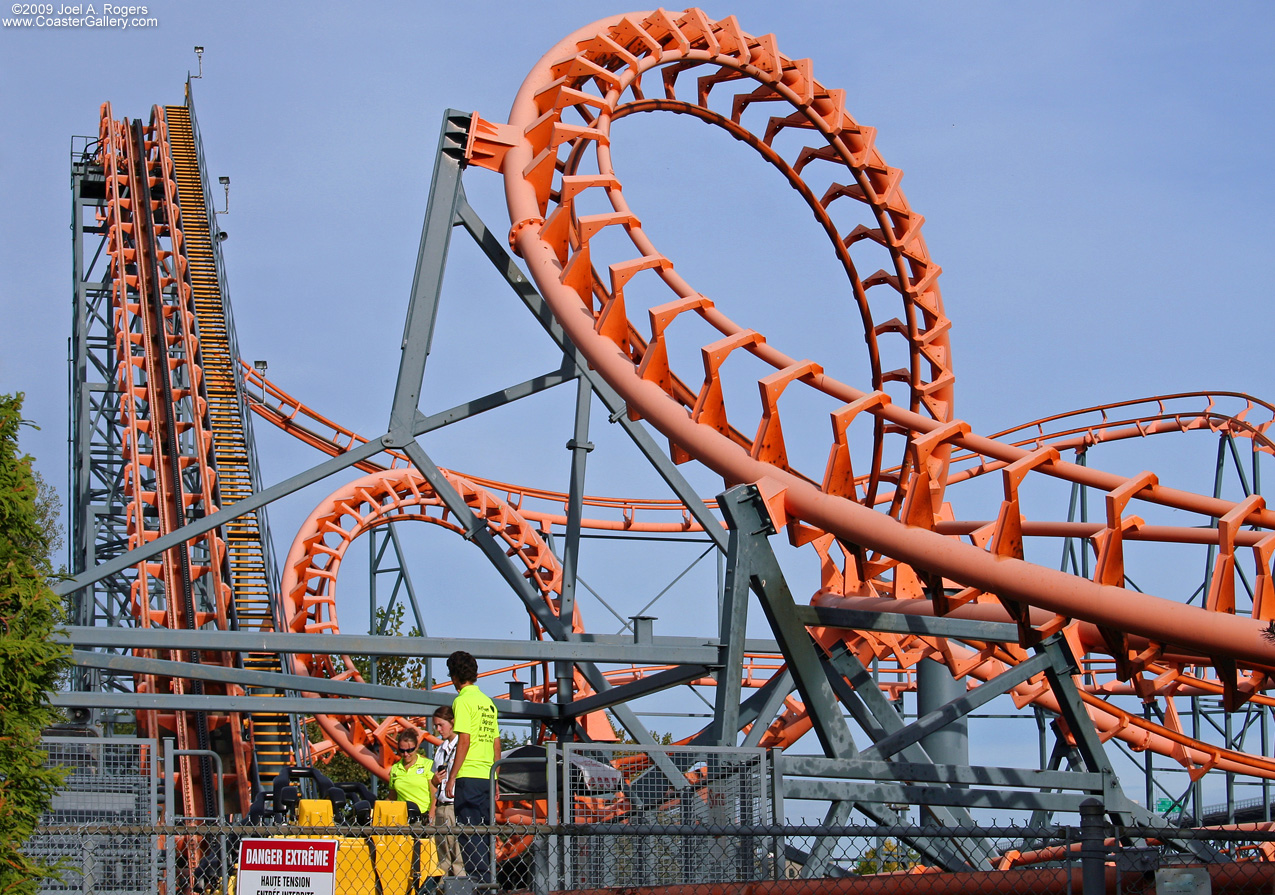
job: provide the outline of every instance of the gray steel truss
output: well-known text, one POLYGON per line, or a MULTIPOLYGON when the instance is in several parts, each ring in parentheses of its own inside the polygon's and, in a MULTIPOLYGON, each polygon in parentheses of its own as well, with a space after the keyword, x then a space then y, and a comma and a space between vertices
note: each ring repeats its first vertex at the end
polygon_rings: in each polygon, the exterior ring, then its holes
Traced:
MULTIPOLYGON (((784 799, 813 799, 831 802, 827 823, 840 822, 851 804, 875 820, 884 817, 883 806, 922 804, 939 824, 965 826, 974 823, 966 811, 972 808, 1078 812, 1082 801, 1097 796, 1115 823, 1159 825, 1153 814, 1125 797, 1072 678, 1079 672, 1063 637, 1056 635, 1035 646, 1035 656, 905 724, 868 669, 841 641, 822 649, 807 631, 813 626, 912 633, 983 641, 1018 642, 1016 626, 1008 624, 795 606, 767 540, 775 531, 757 487, 741 484, 719 496, 718 502, 731 528, 728 583, 746 577, 762 605, 807 708, 825 756, 783 756, 784 799), (1060 703, 1061 714, 1085 769, 1081 772, 952 765, 936 762, 926 751, 922 742, 1040 673, 1047 677, 1060 703), (843 706, 872 744, 858 750, 842 712, 843 706)), ((952 869, 980 866, 990 851, 977 843, 960 857, 950 854, 950 843, 916 840, 912 845, 952 869)), ((816 847, 803 872, 820 872, 825 857, 816 847)))
MULTIPOLYGON (((826 627, 991 642, 1018 642, 1016 624, 842 610, 795 604, 768 539, 775 531, 755 486, 736 486, 718 498, 725 525, 705 504, 643 423, 629 419, 624 400, 579 355, 531 282, 465 199, 462 177, 470 116, 449 109, 444 118, 403 334, 398 375, 385 433, 131 551, 111 514, 117 509, 119 462, 87 454, 90 439, 76 439, 78 454, 72 458, 73 576, 56 589, 76 596, 75 624, 63 636, 73 647, 78 692, 56 694, 54 704, 90 708, 185 710, 246 711, 244 698, 131 693, 134 674, 151 674, 248 686, 271 686, 289 695, 272 698, 273 709, 305 716, 317 712, 416 715, 451 700, 444 694, 235 668, 190 665, 122 654, 130 650, 221 650, 344 655, 441 657, 461 648, 482 659, 553 662, 561 686, 557 703, 499 700, 501 715, 546 724, 563 735, 582 734, 581 717, 606 708, 639 744, 654 744, 629 701, 711 675, 718 683, 711 722, 696 739, 697 745, 722 746, 755 746, 795 689, 809 712, 823 756, 783 756, 775 761, 784 778, 779 798, 829 801, 826 824, 841 826, 856 809, 879 824, 899 821, 894 805, 925 805, 933 821, 949 826, 970 826, 969 808, 1075 811, 1082 799, 1096 795, 1117 822, 1150 821, 1153 815, 1125 799, 1074 684, 1075 665, 1061 637, 1039 643, 1032 658, 969 692, 958 686, 907 724, 860 660, 842 645, 825 649, 812 639, 810 627, 826 627), (516 641, 449 638, 131 629, 125 569, 183 542, 389 449, 404 451, 549 639, 516 641), (717 637, 650 637, 649 626, 634 625, 634 636, 580 635, 567 626, 580 582, 578 572, 592 401, 595 397, 672 490, 724 560, 717 637), (561 543, 564 579, 560 611, 555 613, 435 464, 420 439, 433 431, 572 381, 576 389, 567 520, 561 543), (459 227, 467 233, 562 352, 562 363, 554 370, 426 416, 419 407, 452 232, 459 227), (1012 687, 1042 672, 1053 685, 1080 770, 975 767, 937 761, 926 746, 1012 687), (786 664, 768 683, 743 699, 742 669, 746 652, 781 652, 786 664), (670 669, 618 687, 607 684, 604 665, 670 665, 670 669), (757 597, 775 640, 746 640, 750 593, 757 597), (591 684, 594 694, 571 700, 572 666, 591 684)), ((100 442, 118 444, 111 381, 108 295, 99 280, 102 235, 88 217, 100 190, 86 164, 74 169, 76 314, 72 344, 73 380, 72 431, 101 433, 100 442)), ((371 543, 370 592, 375 619, 377 575, 394 574, 387 611, 403 598, 422 634, 426 630, 394 526, 371 543)), ((909 841, 931 861, 952 870, 979 867, 991 850, 985 842, 921 837, 909 841)), ((656 770, 676 785, 686 780, 673 759, 654 751, 656 770)), ((802 874, 814 876, 827 867, 830 840, 809 855, 802 874)))
MULTIPOLYGON (((128 537, 123 490, 124 461, 122 447, 116 349, 113 328, 106 224, 96 218, 106 201, 105 176, 95 157, 96 142, 77 142, 72 153, 72 210, 73 314, 70 353, 71 372, 69 493, 71 575, 80 575, 126 552, 128 537)), ((70 621, 80 625, 131 625, 130 579, 117 571, 99 578, 93 588, 76 592, 70 607, 70 621)), ((72 676, 73 690, 112 689, 126 684, 85 669, 72 676)))

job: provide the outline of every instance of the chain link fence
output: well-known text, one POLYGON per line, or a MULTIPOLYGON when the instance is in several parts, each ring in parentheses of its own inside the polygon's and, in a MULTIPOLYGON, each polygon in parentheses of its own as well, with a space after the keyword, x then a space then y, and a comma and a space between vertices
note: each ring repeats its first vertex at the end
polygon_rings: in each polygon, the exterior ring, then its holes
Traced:
POLYGON ((1105 824, 1100 803, 1085 803, 1081 825, 1037 827, 843 826, 784 824, 781 783, 765 750, 572 744, 515 749, 496 769, 500 825, 436 828, 405 802, 378 801, 359 784, 336 785, 314 769, 294 769, 257 797, 245 823, 164 816, 163 803, 174 801, 168 770, 177 765, 177 753, 148 739, 45 738, 50 762, 68 768, 68 780, 25 848, 32 857, 58 865, 60 876, 41 885, 47 895, 419 895, 509 892, 547 893, 658 889, 667 895, 821 895, 842 891, 872 895, 1160 895, 1267 895, 1275 890, 1275 824, 1260 824, 1213 830, 1117 828, 1105 824), (470 877, 446 856, 484 842, 494 857, 494 879, 470 877))
POLYGON ((621 823, 440 828, 425 825, 230 825, 170 826, 84 823, 41 826, 37 837, 81 845, 63 849, 63 880, 43 887, 48 893, 144 893, 162 895, 286 895, 290 892, 326 891, 314 877, 330 872, 334 895, 462 895, 485 891, 545 893, 658 888, 673 895, 800 895, 844 892, 859 895, 1069 895, 1082 892, 1116 895, 1268 895, 1275 887, 1275 830, 1173 831, 1174 841, 1163 839, 1166 831, 1100 827, 1086 847, 1080 827, 956 829, 935 827, 650 825, 621 823), (440 875, 437 854, 443 837, 459 832, 491 838, 497 875, 489 884, 459 875, 440 875), (257 865, 239 863, 242 849, 252 858, 277 845, 308 846, 314 841, 336 843, 331 868, 304 867, 254 873, 246 884, 239 873, 257 865), (986 864, 950 872, 926 860, 921 852, 938 841, 962 852, 991 846, 986 864))

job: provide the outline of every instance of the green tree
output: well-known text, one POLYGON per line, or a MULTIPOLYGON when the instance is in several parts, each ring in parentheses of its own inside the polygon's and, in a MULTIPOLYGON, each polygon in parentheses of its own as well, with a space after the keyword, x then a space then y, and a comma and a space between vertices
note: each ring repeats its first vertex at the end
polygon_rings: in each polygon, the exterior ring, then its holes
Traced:
POLYGON ((0 670, 0 815, 0 895, 24 895, 36 892, 42 879, 54 874, 53 867, 28 859, 20 850, 65 778, 63 769, 45 767, 46 754, 40 749, 40 730, 58 718, 47 697, 67 665, 70 649, 50 643, 50 636, 62 620, 62 604, 48 585, 55 572, 50 554, 56 539, 56 509, 50 514, 47 493, 42 503, 39 481, 31 467, 31 458, 18 452, 22 395, 0 395, 0 670))
POLYGON ((920 862, 920 855, 912 849, 892 839, 885 839, 881 846, 880 855, 877 848, 870 848, 856 865, 855 872, 860 875, 869 875, 910 870, 920 862))
MULTIPOLYGON (((607 717, 613 729, 617 732, 619 744, 630 745, 637 745, 638 741, 630 735, 614 717, 608 713, 607 717)), ((667 731, 662 733, 648 728, 648 732, 654 740, 656 745, 672 745, 676 742, 673 734, 667 731)))

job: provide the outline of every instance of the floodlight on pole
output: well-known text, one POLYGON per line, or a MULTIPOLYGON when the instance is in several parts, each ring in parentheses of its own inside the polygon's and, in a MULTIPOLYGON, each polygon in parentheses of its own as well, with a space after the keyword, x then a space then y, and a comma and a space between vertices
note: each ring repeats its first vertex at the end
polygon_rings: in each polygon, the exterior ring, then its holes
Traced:
POLYGON ((198 79, 202 78, 202 57, 204 50, 203 46, 195 45, 194 50, 198 59, 198 74, 190 77, 193 79, 198 79))
POLYGON ((266 360, 255 360, 253 363, 254 370, 260 375, 262 381, 261 386, 262 395, 261 398, 263 404, 266 396, 265 389, 265 373, 268 368, 268 364, 266 360))
POLYGON ((224 208, 217 214, 224 214, 228 213, 228 197, 230 182, 229 176, 219 176, 218 181, 224 190, 224 208))

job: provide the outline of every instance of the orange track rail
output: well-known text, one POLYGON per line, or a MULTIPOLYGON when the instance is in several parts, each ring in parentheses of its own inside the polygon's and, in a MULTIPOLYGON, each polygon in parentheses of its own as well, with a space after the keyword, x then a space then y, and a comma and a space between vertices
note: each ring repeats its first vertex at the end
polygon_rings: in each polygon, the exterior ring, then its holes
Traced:
MULTIPOLYGON (((1259 496, 1236 502, 1164 488, 1151 472, 1129 478, 1063 461, 1060 452, 1104 441, 1205 428, 1250 438, 1256 450, 1270 452, 1271 405, 1230 392, 1181 395, 1089 408, 983 438, 954 416, 954 378, 946 315, 918 215, 900 189, 901 174, 875 148, 875 131, 846 112, 844 92, 817 82, 809 60, 785 57, 773 35, 751 36, 732 18, 714 19, 694 9, 609 18, 570 35, 539 62, 518 94, 508 125, 475 119, 467 152, 469 163, 503 173, 511 219, 510 241, 573 343, 626 401, 630 411, 667 436, 674 460, 703 462, 729 482, 757 482, 776 522, 798 545, 812 545, 825 572, 817 601, 889 611, 978 614, 1017 621, 1025 642, 1061 630, 1081 652, 1109 655, 1113 676, 1085 698, 1102 732, 1177 758, 1197 774, 1215 767, 1275 777, 1274 763, 1195 742, 1173 726, 1151 725, 1103 701, 1101 695, 1129 691, 1145 698, 1217 691, 1231 709, 1260 696, 1275 659, 1262 624, 1275 618, 1272 561, 1275 517, 1259 496), (816 361, 791 358, 684 281, 645 233, 610 161, 611 123, 627 115, 668 111, 694 116, 752 147, 802 195, 844 269, 863 328, 870 372, 867 391, 833 379, 816 361), (1219 556, 1204 608, 1125 590, 1125 545, 1140 540, 1217 544, 1219 556), (1023 482, 1041 474, 1095 489, 1105 496, 1106 517, 1093 525, 1025 519, 1018 496, 1023 482), (809 389, 831 409, 826 468, 801 470, 790 464, 781 415, 787 389, 809 389), (732 425, 722 380, 734 352, 745 352, 774 371, 757 381, 761 422, 751 436, 732 425), (1093 581, 1025 561, 1024 536, 1086 537, 1097 553, 1093 581), (963 519, 949 499, 948 487, 991 471, 1002 471, 1005 498, 995 520, 963 519), (689 322, 709 325, 721 336, 701 349, 702 369, 674 369, 667 344, 689 322), (1216 529, 1149 527, 1130 512, 1138 501, 1189 511, 1216 529), (1236 548, 1251 548, 1258 576, 1252 605, 1236 611, 1236 548), (635 280, 668 293, 642 320, 629 316, 624 291, 635 280), (865 247, 887 254, 889 267, 863 276, 856 263, 865 247), (606 255, 599 233, 627 238, 632 252, 606 255), (961 591, 929 602, 924 585, 947 581, 961 591), (869 436, 870 457, 850 457, 855 433, 869 436), (787 154, 775 148, 778 135, 809 137, 787 154), (903 354, 904 366, 886 371, 881 357, 903 354), (885 294, 897 316, 879 322, 885 294)), ((293 630, 336 630, 334 586, 342 552, 356 534, 399 513, 455 528, 397 454, 388 468, 340 490, 316 509, 288 555, 283 596, 293 630)), ((560 572, 537 532, 565 521, 565 495, 448 473, 454 485, 509 545, 552 607, 560 572)), ((1023 656, 1019 648, 969 648, 933 639, 902 640, 850 631, 830 635, 906 669, 924 656, 940 658, 959 674, 981 679, 1023 656)), ((363 440, 259 379, 276 403, 254 405, 258 413, 320 450, 336 454, 363 440)), ((673 502, 590 497, 585 504, 619 517, 588 519, 589 527, 641 531, 693 531, 688 514, 673 502)), ((370 757, 368 729, 337 719, 323 728, 340 746, 370 757)), ((802 711, 793 703, 770 737, 786 744, 801 733, 802 711)), ((1041 682, 1027 682, 1014 698, 1048 705, 1051 696, 1041 682)), ((330 657, 303 657, 298 671, 336 673, 330 657)), ((168 557, 148 573, 174 580, 168 557)), ((181 497, 170 485, 161 504, 181 497)))
MULTIPOLYGON (((188 515, 215 512, 215 476, 191 290, 187 274, 176 182, 162 107, 155 107, 149 127, 113 118, 109 103, 101 109, 100 158, 106 181, 105 219, 110 268, 124 465, 123 490, 126 499, 130 550, 181 526, 188 515)), ((130 598, 137 626, 196 629, 212 623, 226 630, 231 594, 223 575, 225 544, 214 530, 137 567, 130 598), (196 588, 208 596, 211 607, 196 604, 196 588)), ((250 762, 237 716, 190 712, 139 712, 139 721, 147 736, 175 735, 179 749, 210 748, 209 732, 225 725, 232 752, 227 782, 233 799, 246 806, 250 796, 247 772, 250 762)), ((190 817, 210 815, 213 782, 203 778, 198 761, 182 757, 179 778, 183 812, 190 817)), ((203 684, 139 674, 135 685, 138 692, 198 692, 203 684)), ((225 654, 178 651, 172 659, 225 665, 232 661, 225 654)))
MULTIPOLYGON (((394 519, 431 522, 460 533, 418 474, 394 467, 348 484, 321 502, 299 533, 286 564, 283 593, 293 631, 337 631, 336 584, 341 560, 352 541, 367 529, 394 519)), ((1168 724, 1156 724, 1105 701, 1112 695, 1163 696, 1224 693, 1222 683, 1185 671, 1205 661, 1201 656, 1182 656, 1169 664, 1155 663, 1156 683, 1135 688, 1116 684, 1100 630, 1092 624, 1075 625, 1077 654, 1086 656, 1087 679, 1106 679, 1105 683, 1086 687, 1091 715, 1104 737, 1118 737, 1137 750, 1150 749, 1188 765, 1196 775, 1212 768, 1260 776, 1275 776, 1275 764, 1261 757, 1222 749, 1188 736, 1170 708, 1168 724)), ((561 573, 557 560, 537 532, 556 521, 552 513, 537 515, 513 509, 526 498, 562 503, 566 494, 488 482, 449 472, 449 476, 521 557, 546 601, 556 610, 561 573), (507 498, 482 493, 493 484, 507 498)), ((1025 657, 1021 650, 973 651, 945 640, 858 633, 842 635, 859 654, 872 657, 893 673, 882 685, 893 696, 916 685, 909 671, 922 657, 944 661, 957 674, 975 680, 989 679, 1025 657)), ((390 742, 404 720, 378 722, 371 718, 323 716, 318 720, 329 739, 315 749, 319 756, 339 746, 381 775, 391 759, 390 742)), ((1170 431, 1106 412, 1134 404, 1163 410, 1166 397, 1086 409, 1027 424, 1009 432, 1044 428, 1050 421, 1097 413, 1110 421, 1108 427, 1090 423, 1083 428, 1092 443, 1170 431)), ((1216 412, 1212 395, 1178 395, 1205 401, 1203 410, 1176 410, 1173 431, 1225 428, 1265 438, 1241 419, 1216 412)), ((810 729, 803 705, 795 698, 761 741, 768 746, 787 747, 810 729)), ((298 673, 357 678, 349 657, 304 656, 298 658, 298 673)), ((927 602, 915 600, 903 605, 881 600, 856 601, 825 593, 817 595, 814 602, 883 611, 931 611, 927 602)), ((1032 703, 1056 710, 1056 702, 1042 680, 1018 686, 1012 694, 1020 706, 1032 703)), ((299 429, 295 422, 283 425, 283 415, 266 405, 254 405, 262 416, 294 435, 299 429)), ((340 428, 289 396, 290 417, 324 420, 329 427, 340 428)), ((971 616, 972 606, 954 614, 985 619, 1008 620, 1003 610, 990 604, 971 616)), ((613 669, 607 677, 614 685, 660 669, 613 669)), ((589 498, 596 506, 662 506, 666 502, 589 498)), ((303 440, 335 455, 342 449, 336 441, 314 437, 303 440)), ((546 701, 554 696, 552 688, 528 688, 528 699, 546 701)), ((633 531, 664 531, 662 523, 634 521, 629 524, 633 531)), ((757 656, 772 669, 782 667, 777 656, 757 656)), ((346 445, 364 442, 357 434, 343 430, 346 445)), ((1070 436, 1073 426, 1057 435, 1036 435, 1037 440, 1070 436)), ((759 686, 767 678, 749 674, 748 686, 759 686)), ((287 394, 271 383, 268 391, 278 397, 287 394)), ((1273 699, 1257 693, 1254 700, 1272 705, 1273 699)), ((590 520, 592 524, 609 525, 611 520, 590 520)), ((579 692, 589 692, 577 679, 579 692)))
MULTIPOLYGON (((567 335, 637 415, 668 437, 677 460, 696 459, 728 481, 759 484, 777 527, 787 527, 794 544, 812 543, 823 558, 827 594, 845 599, 885 597, 878 606, 901 608, 947 580, 963 589, 934 608, 945 614, 967 604, 991 603, 1020 624, 1024 642, 1087 622, 1097 631, 1120 676, 1141 693, 1187 673, 1180 656, 1207 657, 1228 707, 1235 708, 1262 688, 1275 660, 1262 623, 1275 616, 1271 568, 1275 534, 1238 534, 1243 526, 1272 527, 1275 517, 1259 496, 1235 502, 1164 488, 1150 472, 1129 479, 1063 461, 1057 448, 981 438, 952 414, 953 372, 937 273, 920 234, 921 221, 899 189, 901 174, 874 149, 874 132, 845 111, 845 95, 816 81, 809 61, 783 56, 773 35, 751 36, 732 18, 715 20, 696 9, 677 14, 660 11, 606 19, 573 33, 546 54, 526 79, 505 126, 475 119, 467 158, 504 176, 511 223, 510 239, 567 335), (753 147, 797 188, 829 236, 863 320, 873 378, 868 392, 835 380, 816 362, 791 358, 684 281, 644 231, 611 162, 611 123, 626 115, 655 110, 693 115, 753 147), (1137 500, 1193 512, 1216 524, 1219 556, 1204 608, 1125 590, 1125 544, 1136 539, 1189 540, 1185 531, 1148 528, 1130 513, 1137 500), (1089 580, 1025 562, 1022 541, 1034 534, 1071 534, 1063 522, 1032 529, 1024 519, 1018 494, 1024 481, 1041 474, 1103 492, 1107 518, 1084 535, 1095 544, 1097 573, 1089 580), (832 435, 824 470, 799 470, 790 464, 783 436, 781 398, 788 388, 809 390, 829 403, 832 435), (985 470, 1002 467, 1005 500, 995 521, 964 521, 946 499, 952 451, 963 451, 985 470), (723 397, 724 361, 733 351, 747 352, 775 371, 759 380, 760 424, 750 441, 733 429, 723 397), (696 378, 691 370, 673 370, 666 346, 671 332, 687 320, 710 325, 722 338, 702 347, 703 383, 690 401, 675 384, 696 378), (1258 580, 1249 619, 1235 613, 1235 548, 1247 545, 1253 550, 1258 580), (639 276, 646 289, 666 290, 667 300, 651 308, 644 333, 626 308, 625 289, 639 276), (866 477, 853 475, 848 429, 858 420, 869 420, 875 444, 866 477), (893 268, 861 277, 851 253, 870 242, 887 249, 893 268), (876 324, 866 293, 875 287, 895 296, 902 317, 876 324), (888 337, 905 350, 910 362, 892 374, 880 371, 878 341, 888 337), (896 471, 881 468, 888 437, 904 445, 896 471), (805 144, 785 155, 775 148, 780 133, 802 136, 805 144), (837 230, 827 212, 832 203, 859 223, 837 230), (881 481, 895 485, 885 513, 875 511, 881 481), (807 182, 807 165, 820 179, 807 182)), ((1185 428, 1181 418, 1161 410, 1139 434, 1185 428)), ((1269 451, 1268 419, 1235 427, 1269 451)), ((1196 417, 1203 426, 1216 418, 1208 408, 1196 417)), ((1063 432, 1084 445, 1087 431, 1063 432)))

